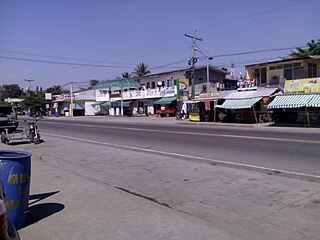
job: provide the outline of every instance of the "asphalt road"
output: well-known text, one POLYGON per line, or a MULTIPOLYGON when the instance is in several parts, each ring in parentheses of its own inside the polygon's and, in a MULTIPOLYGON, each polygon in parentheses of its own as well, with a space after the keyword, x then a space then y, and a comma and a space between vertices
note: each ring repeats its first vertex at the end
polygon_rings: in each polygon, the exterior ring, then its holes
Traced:
MULTIPOLYGON (((143 119, 133 118, 64 118, 43 120, 38 123, 44 141, 40 144, 20 143, 7 145, 1 144, 0 149, 24 150, 32 153, 31 186, 28 219, 26 225, 18 231, 22 239, 66 239, 70 240, 87 239, 144 240, 155 239, 204 240, 208 239, 221 240, 284 240, 317 239, 320 234, 319 224, 320 218, 320 194, 319 181, 313 182, 294 177, 287 177, 260 171, 258 167, 250 170, 245 169, 215 161, 216 151, 223 151, 221 158, 237 160, 236 152, 227 149, 225 144, 235 148, 243 142, 256 145, 252 151, 242 150, 237 157, 242 160, 249 156, 258 163, 254 156, 268 151, 263 150, 263 146, 271 144, 275 147, 288 145, 290 151, 294 150, 291 144, 308 146, 315 151, 319 143, 317 139, 317 130, 303 129, 269 129, 241 128, 233 125, 227 128, 220 126, 181 125, 171 119, 160 119, 148 117, 143 119), (196 141, 205 145, 199 147, 196 141)), ((312 160, 306 164, 312 165, 312 160)))
POLYGON ((139 119, 135 121, 117 121, 117 119, 105 120, 101 118, 97 121, 83 118, 79 120, 75 117, 73 120, 55 119, 43 120, 39 122, 39 126, 43 134, 48 134, 91 141, 110 145, 115 147, 134 148, 138 151, 145 151, 166 154, 191 160, 235 163, 241 165, 257 167, 270 168, 285 171, 314 175, 320 175, 320 135, 319 131, 304 131, 300 129, 246 128, 235 126, 221 126, 193 125, 179 124, 174 120, 160 119, 156 120, 151 124, 143 119, 139 119))

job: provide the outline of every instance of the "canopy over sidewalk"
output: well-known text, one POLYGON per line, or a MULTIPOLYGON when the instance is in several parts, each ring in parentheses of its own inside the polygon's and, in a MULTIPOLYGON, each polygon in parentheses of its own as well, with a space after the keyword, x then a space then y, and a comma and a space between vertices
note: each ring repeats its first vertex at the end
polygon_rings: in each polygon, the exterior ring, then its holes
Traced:
POLYGON ((275 97, 275 98, 268 106, 269 109, 284 108, 291 108, 312 107, 320 107, 320 94, 291 94, 289 95, 279 95, 275 97))
POLYGON ((225 102, 221 105, 217 105, 216 108, 233 109, 241 109, 250 108, 257 102, 262 98, 260 97, 255 97, 257 98, 239 99, 229 99, 225 100, 225 102))
POLYGON ((175 97, 164 97, 156 101, 154 101, 155 106, 156 105, 167 104, 170 104, 178 98, 175 97))

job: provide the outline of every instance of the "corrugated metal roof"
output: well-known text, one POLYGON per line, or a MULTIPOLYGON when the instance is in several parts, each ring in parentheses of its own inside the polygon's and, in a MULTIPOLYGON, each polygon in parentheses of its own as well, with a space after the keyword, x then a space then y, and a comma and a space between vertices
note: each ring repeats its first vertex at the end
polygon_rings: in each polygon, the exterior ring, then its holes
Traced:
POLYGON ((222 99, 238 99, 253 98, 269 96, 275 93, 278 89, 279 88, 258 88, 257 90, 249 91, 237 91, 239 90, 225 91, 219 92, 221 100, 222 99))
POLYGON ((122 87, 127 88, 136 88, 140 86, 141 85, 137 82, 131 79, 117 79, 115 80, 109 80, 97 83, 93 88, 94 89, 103 89, 115 87, 118 88, 122 87))

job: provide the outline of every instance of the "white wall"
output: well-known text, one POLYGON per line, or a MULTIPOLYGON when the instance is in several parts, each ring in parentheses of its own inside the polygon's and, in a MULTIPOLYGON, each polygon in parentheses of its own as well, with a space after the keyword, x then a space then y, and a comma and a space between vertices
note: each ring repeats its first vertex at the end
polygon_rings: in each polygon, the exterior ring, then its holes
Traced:
POLYGON ((98 111, 96 109, 91 106, 91 104, 95 103, 93 102, 85 102, 85 116, 96 115, 94 114, 98 111))

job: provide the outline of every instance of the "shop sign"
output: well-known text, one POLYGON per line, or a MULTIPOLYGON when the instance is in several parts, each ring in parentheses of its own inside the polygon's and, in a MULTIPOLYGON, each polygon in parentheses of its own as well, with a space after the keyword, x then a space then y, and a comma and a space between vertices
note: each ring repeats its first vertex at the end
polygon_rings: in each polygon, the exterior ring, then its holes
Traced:
POLYGON ((285 93, 320 93, 320 78, 308 78, 304 79, 300 79, 290 80, 286 80, 285 85, 285 93))
POLYGON ((205 98, 203 99, 208 98, 218 98, 219 97, 219 93, 214 93, 208 92, 210 93, 201 93, 199 94, 199 98, 205 98))
POLYGON ((253 79, 247 80, 242 80, 242 79, 237 81, 238 92, 239 91, 244 91, 253 90, 257 90, 256 84, 256 80, 254 77, 253 79))
POLYGON ((187 79, 179 79, 177 80, 178 90, 178 98, 181 102, 182 101, 188 100, 189 84, 189 80, 187 79))
POLYGON ((167 87, 165 90, 165 95, 167 96, 172 95, 172 97, 175 93, 175 88, 173 87, 167 87))

